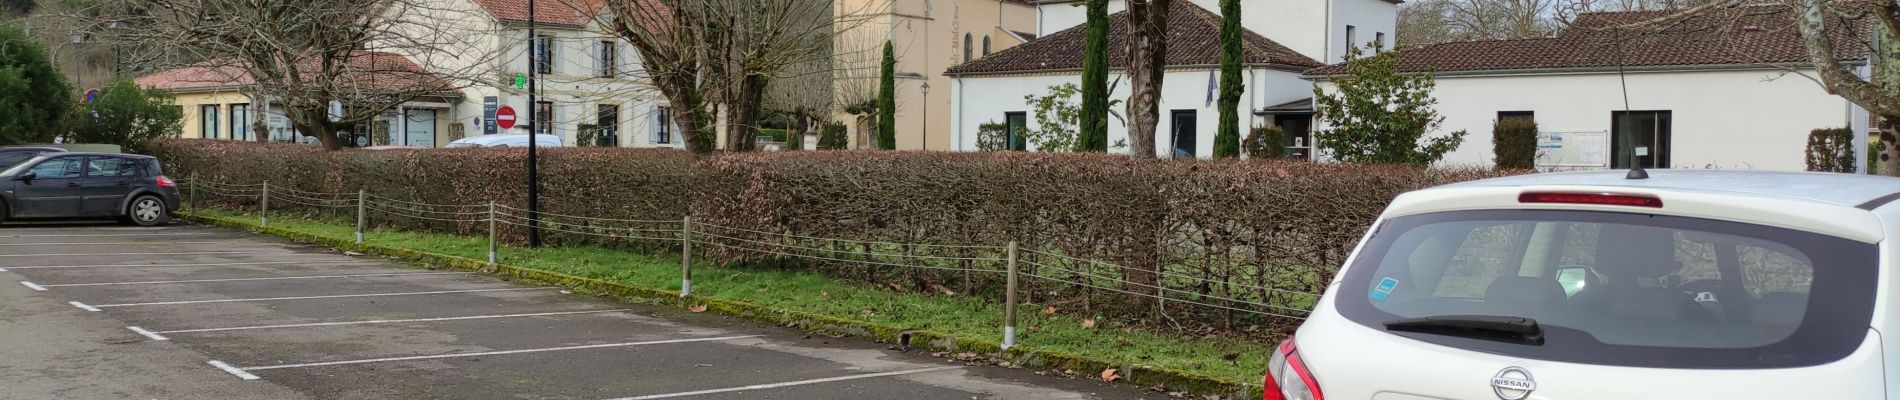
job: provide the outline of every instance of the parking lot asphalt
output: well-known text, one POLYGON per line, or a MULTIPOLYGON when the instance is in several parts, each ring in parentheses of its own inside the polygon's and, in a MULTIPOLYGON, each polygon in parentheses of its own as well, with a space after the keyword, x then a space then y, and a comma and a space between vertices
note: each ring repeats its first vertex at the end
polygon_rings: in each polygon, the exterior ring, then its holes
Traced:
POLYGON ((718 316, 598 299, 551 287, 518 285, 481 274, 435 270, 227 229, 181 224, 150 228, 95 224, 33 224, 0 226, 0 282, 0 301, 0 398, 461 399, 1109 399, 1162 398, 1165 394, 1018 369, 979 366, 890 350, 879 344, 820 336, 718 316))

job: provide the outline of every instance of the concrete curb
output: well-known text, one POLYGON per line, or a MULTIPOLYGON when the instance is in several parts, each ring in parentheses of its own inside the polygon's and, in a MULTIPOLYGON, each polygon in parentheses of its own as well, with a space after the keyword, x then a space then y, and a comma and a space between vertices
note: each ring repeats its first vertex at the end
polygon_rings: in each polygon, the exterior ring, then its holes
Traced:
POLYGON ((491 268, 482 260, 355 242, 350 239, 325 237, 277 228, 259 226, 255 220, 206 217, 179 211, 180 219, 283 237, 296 241, 420 262, 436 264, 459 270, 475 271, 497 275, 513 280, 568 288, 575 292, 637 303, 679 306, 705 305, 710 312, 829 335, 854 337, 931 352, 966 352, 991 355, 1007 361, 1014 366, 1051 370, 1072 370, 1085 379, 1100 380, 1095 374, 1107 368, 1117 368, 1121 383, 1170 392, 1182 392, 1198 395, 1217 395, 1243 399, 1260 397, 1261 386, 1177 370, 1129 364, 1019 345, 1003 351, 998 341, 966 338, 936 331, 907 329, 743 302, 698 296, 681 298, 678 291, 642 287, 542 270, 503 265, 491 268))

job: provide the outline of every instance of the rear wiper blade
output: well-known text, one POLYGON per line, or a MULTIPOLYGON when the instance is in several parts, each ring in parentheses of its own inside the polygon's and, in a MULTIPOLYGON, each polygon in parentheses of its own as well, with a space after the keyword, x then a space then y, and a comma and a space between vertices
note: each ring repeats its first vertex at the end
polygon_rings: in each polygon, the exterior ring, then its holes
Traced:
POLYGON ((1544 341, 1543 331, 1536 320, 1524 317, 1485 315, 1443 315, 1401 319, 1384 322, 1387 331, 1412 332, 1486 340, 1529 345, 1542 345, 1544 341))

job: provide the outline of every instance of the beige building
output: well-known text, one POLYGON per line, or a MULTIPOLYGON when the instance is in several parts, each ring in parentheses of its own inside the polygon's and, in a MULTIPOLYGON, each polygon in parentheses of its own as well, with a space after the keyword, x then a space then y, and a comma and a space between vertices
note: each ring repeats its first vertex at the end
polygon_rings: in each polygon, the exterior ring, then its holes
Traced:
MULTIPOLYGON (((841 16, 864 16, 860 18, 842 17, 837 50, 841 69, 836 83, 840 110, 861 101, 875 101, 882 46, 886 39, 892 43, 895 56, 896 116, 896 149, 951 150, 950 105, 953 80, 943 74, 949 68, 1034 39, 1037 26, 1036 0, 843 0, 838 2, 841 16)), ((869 147, 875 126, 842 112, 835 119, 846 122, 852 148, 869 147)))

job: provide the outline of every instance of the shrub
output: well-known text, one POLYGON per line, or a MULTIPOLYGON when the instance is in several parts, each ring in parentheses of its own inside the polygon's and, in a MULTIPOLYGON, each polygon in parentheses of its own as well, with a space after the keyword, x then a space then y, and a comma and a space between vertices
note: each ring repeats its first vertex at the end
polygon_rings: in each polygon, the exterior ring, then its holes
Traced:
POLYGON ((1531 169, 1535 167, 1538 129, 1534 121, 1522 118, 1509 118, 1494 122, 1493 135, 1493 143, 1496 168, 1501 169, 1531 169))
POLYGON ((1808 138, 1805 151, 1806 167, 1807 171, 1826 172, 1845 172, 1850 173, 1855 171, 1853 145, 1853 139, 1854 131, 1850 128, 1824 128, 1812 130, 1808 138))
POLYGON ((1287 146, 1284 130, 1278 126, 1266 125, 1264 126, 1256 126, 1251 129, 1243 144, 1248 157, 1252 159, 1271 159, 1284 158, 1287 146))
POLYGON ((171 95, 162 89, 141 89, 132 80, 121 78, 105 89, 99 99, 90 103, 84 103, 75 108, 69 117, 68 143, 84 143, 116 144, 131 152, 144 152, 149 141, 178 134, 181 128, 182 111, 174 105, 171 95))
POLYGON ((845 149, 848 145, 847 132, 847 127, 842 123, 835 122, 823 124, 817 145, 817 149, 824 150, 840 150, 845 149))
MULTIPOLYGON (((1206 295, 1286 307, 1310 305, 1314 298, 1288 292, 1321 292, 1358 239, 1391 198, 1406 190, 1499 174, 1487 171, 1269 161, 1157 161, 1094 153, 925 153, 864 151, 727 153, 700 158, 679 150, 559 148, 542 151, 545 212, 608 218, 672 221, 691 214, 699 238, 829 258, 790 258, 718 245, 697 246, 709 261, 808 269, 897 289, 981 293, 988 299, 1001 292, 1003 274, 895 268, 860 262, 910 264, 929 261, 946 268, 1000 269, 1001 247, 1013 240, 1022 243, 1027 302, 1080 301, 1070 306, 1096 313, 1148 319, 1164 309, 1168 318, 1198 327, 1276 320, 1208 308, 1135 301, 1116 290, 1155 293, 1154 285, 1166 287, 1169 299, 1207 303, 1206 295), (1103 289, 1067 284, 1061 280, 1087 282, 1103 289), (1128 268, 1069 259, 1096 259, 1128 268)), ((523 205, 523 149, 452 149, 400 152, 357 151, 325 152, 318 147, 168 139, 153 146, 169 173, 197 180, 246 184, 269 180, 272 187, 324 192, 372 191, 375 195, 424 203, 478 204, 493 200, 514 208, 523 205)), ((469 234, 486 234, 486 224, 409 221, 378 215, 372 223, 469 234)), ((549 233, 549 243, 585 242, 664 249, 678 239, 608 239, 549 233)), ((522 229, 504 226, 503 239, 521 241, 522 229)), ((199 195, 203 201, 242 204, 240 200, 199 195)))
POLYGON ((986 151, 1002 151, 1010 149, 1009 142, 1008 128, 1005 124, 989 121, 978 126, 977 141, 977 146, 979 150, 986 151))
POLYGON ((9 145, 39 142, 50 142, 59 131, 61 123, 74 103, 72 90, 47 54, 44 47, 33 39, 21 28, 25 24, 9 23, 0 27, 0 111, 0 145, 9 145))

